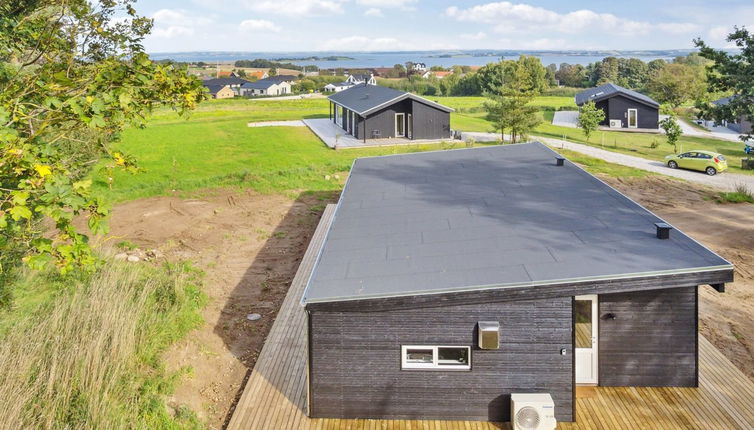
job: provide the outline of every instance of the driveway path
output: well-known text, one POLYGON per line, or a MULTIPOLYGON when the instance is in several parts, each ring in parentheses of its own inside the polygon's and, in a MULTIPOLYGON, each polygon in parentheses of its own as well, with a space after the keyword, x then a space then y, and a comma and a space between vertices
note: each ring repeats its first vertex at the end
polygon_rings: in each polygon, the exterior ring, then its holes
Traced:
POLYGON ((247 123, 248 127, 303 127, 307 125, 301 120, 289 120, 285 121, 274 121, 252 122, 247 123))
POLYGON ((723 190, 733 190, 737 184, 745 184, 750 190, 754 191, 754 175, 738 174, 727 172, 714 176, 709 176, 702 172, 677 169, 670 169, 661 162, 601 149, 586 145, 561 140, 542 137, 533 137, 536 139, 551 146, 555 149, 561 148, 574 151, 609 162, 687 180, 723 190))

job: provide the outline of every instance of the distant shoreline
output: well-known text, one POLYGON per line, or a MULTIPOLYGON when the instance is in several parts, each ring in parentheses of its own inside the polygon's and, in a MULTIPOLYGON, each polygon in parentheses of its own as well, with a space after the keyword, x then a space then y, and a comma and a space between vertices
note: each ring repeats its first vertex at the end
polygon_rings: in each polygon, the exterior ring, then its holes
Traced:
POLYGON ((273 58, 269 60, 273 61, 282 62, 286 61, 290 62, 291 61, 334 61, 353 60, 357 59, 352 57, 346 56, 328 56, 324 57, 316 56, 310 56, 308 57, 289 57, 273 58))
POLYGON ((544 51, 530 50, 480 50, 461 50, 358 52, 344 51, 310 52, 303 51, 275 52, 206 51, 149 53, 150 57, 156 60, 169 59, 180 62, 197 62, 231 64, 238 60, 246 60, 261 59, 279 62, 289 62, 299 66, 316 66, 322 69, 362 69, 392 67, 396 64, 423 63, 428 67, 437 66, 448 68, 454 66, 480 66, 503 59, 513 59, 523 55, 539 57, 544 65, 565 63, 586 65, 600 61, 606 57, 639 58, 646 62, 656 59, 670 60, 679 56, 685 56, 696 50, 690 49, 652 50, 599 50, 595 51, 577 50, 544 51))

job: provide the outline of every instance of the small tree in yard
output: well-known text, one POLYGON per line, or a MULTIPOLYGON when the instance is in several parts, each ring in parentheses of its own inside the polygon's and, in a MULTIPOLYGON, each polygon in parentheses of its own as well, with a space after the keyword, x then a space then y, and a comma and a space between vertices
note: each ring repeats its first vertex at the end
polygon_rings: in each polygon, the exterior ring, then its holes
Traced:
POLYGON ((682 134, 682 130, 680 126, 676 120, 674 116, 669 116, 659 122, 660 127, 664 130, 667 137, 667 142, 674 147, 674 152, 677 152, 677 142, 682 134))
POLYGON ((536 89, 532 87, 532 80, 530 72, 522 60, 511 63, 513 71, 507 81, 501 85, 486 89, 486 95, 488 99, 484 104, 487 114, 487 118, 500 133, 503 140, 505 131, 510 130, 511 142, 515 143, 526 139, 526 134, 539 124, 540 120, 537 108, 528 104, 536 94, 536 89))
POLYGON ((579 114, 577 124, 582 130, 588 142, 593 132, 596 131, 599 125, 605 118, 605 114, 603 110, 597 107, 593 101, 589 101, 583 105, 579 114))

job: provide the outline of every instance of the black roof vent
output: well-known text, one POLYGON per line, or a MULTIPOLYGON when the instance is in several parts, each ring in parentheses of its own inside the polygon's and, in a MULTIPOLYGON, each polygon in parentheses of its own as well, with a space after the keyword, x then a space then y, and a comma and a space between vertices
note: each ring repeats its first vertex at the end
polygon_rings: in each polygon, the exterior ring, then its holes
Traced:
POLYGON ((556 165, 559 166, 563 166, 564 164, 565 158, 561 156, 556 156, 556 165))
POLYGON ((656 229, 656 235, 658 239, 669 239, 670 235, 670 230, 674 228, 672 226, 668 224, 663 222, 658 222, 660 223, 655 223, 656 229))

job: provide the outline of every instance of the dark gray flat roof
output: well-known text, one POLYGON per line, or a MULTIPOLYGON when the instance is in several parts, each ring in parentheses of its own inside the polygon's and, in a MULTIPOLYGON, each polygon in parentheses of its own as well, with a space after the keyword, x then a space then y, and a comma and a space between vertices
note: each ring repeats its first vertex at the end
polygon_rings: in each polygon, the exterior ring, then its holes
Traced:
POLYGON ((347 89, 332 95, 328 97, 331 101, 363 116, 367 115, 393 103, 409 98, 416 100, 428 105, 447 112, 452 112, 453 109, 431 101, 407 92, 377 85, 362 84, 358 84, 347 89))
POLYGON ((619 86, 611 83, 608 83, 597 87, 588 89, 579 93, 575 97, 575 103, 580 106, 591 100, 595 102, 618 95, 623 95, 644 104, 657 108, 659 107, 659 103, 651 98, 638 92, 628 89, 619 86))
POLYGON ((439 293, 518 285, 540 285, 557 282, 622 278, 655 274, 696 272, 733 267, 728 262, 679 231, 672 231, 670 240, 656 239, 655 223, 663 220, 567 160, 561 168, 555 165, 556 153, 541 143, 522 144, 365 158, 356 160, 339 202, 333 221, 302 300, 310 303, 439 293))

